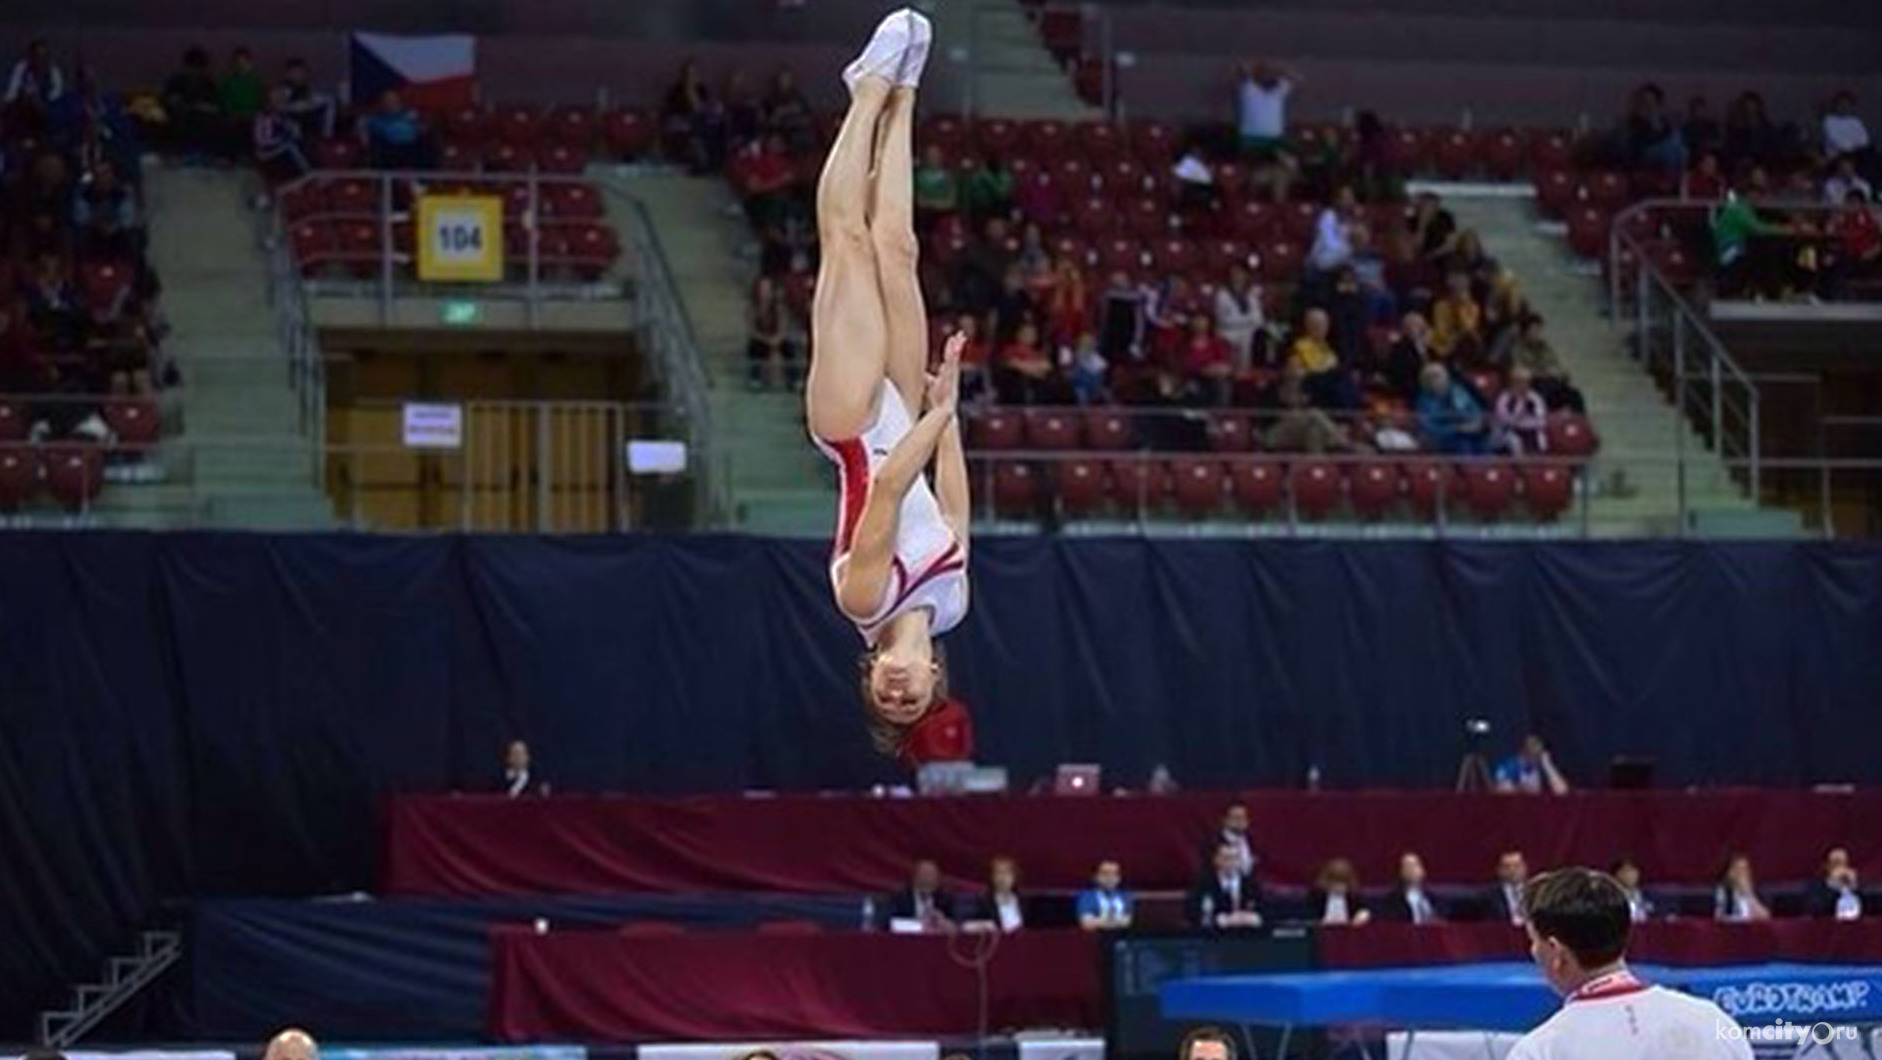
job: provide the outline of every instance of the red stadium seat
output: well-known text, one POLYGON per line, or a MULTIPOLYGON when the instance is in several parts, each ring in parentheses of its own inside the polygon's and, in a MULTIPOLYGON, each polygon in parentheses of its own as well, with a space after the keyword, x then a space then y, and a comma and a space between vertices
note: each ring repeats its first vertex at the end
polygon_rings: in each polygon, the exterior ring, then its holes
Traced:
POLYGON ((1136 160, 1126 155, 1113 160, 1096 174, 1101 178, 1104 190, 1115 198, 1127 198, 1134 197, 1148 190, 1145 180, 1143 166, 1136 160))
POLYGON ((978 121, 975 127, 975 137, 982 150, 1008 156, 1020 143, 1020 129, 1014 122, 1004 119, 995 118, 978 121))
POLYGON ((620 253, 618 238, 613 229, 603 224, 588 222, 570 226, 566 229, 569 242, 568 253, 577 275, 589 282, 597 280, 618 260, 620 253))
POLYGON ((1479 369, 1470 372, 1468 376, 1470 383, 1487 407, 1494 403, 1503 390, 1503 380, 1499 373, 1491 369, 1479 369))
POLYGON ((1301 244, 1288 240, 1275 240, 1262 248, 1261 273, 1264 278, 1277 282, 1292 282, 1298 278, 1304 263, 1305 252, 1301 244))
POLYGON ((290 225, 315 216, 327 210, 327 185, 324 181, 314 180, 304 182, 283 191, 279 200, 283 216, 290 225))
POLYGON ((544 173, 563 175, 572 175, 581 173, 586 167, 588 159, 585 147, 573 146, 561 143, 550 143, 544 145, 537 150, 535 158, 537 169, 544 173))
POLYGON ((1215 180, 1217 189, 1227 202, 1240 202, 1246 192, 1250 177, 1247 167, 1239 163, 1227 162, 1218 165, 1215 169, 1215 180))
POLYGON ((1199 255, 1195 242, 1180 238, 1170 238, 1159 241, 1153 248, 1151 252, 1156 267, 1161 271, 1171 273, 1188 273, 1199 265, 1199 255))
POLYGON ((1398 500, 1402 488, 1399 471, 1395 464, 1370 460, 1354 469, 1349 479, 1349 496, 1354 511, 1361 519, 1374 520, 1384 516, 1398 500))
POLYGON ((103 418, 120 445, 131 451, 138 451, 156 441, 160 433, 161 417, 159 406, 154 399, 143 398, 109 402, 103 406, 103 418))
POLYGON ((532 151, 536 146, 541 129, 541 112, 530 104, 513 103, 499 106, 490 118, 491 133, 497 138, 526 152, 532 151))
POLYGON ((481 148, 475 145, 457 141, 447 141, 439 148, 438 166, 441 170, 455 172, 477 171, 480 167, 480 156, 481 148))
POLYGON ((1148 166, 1160 168, 1170 165, 1175 159, 1175 134, 1169 126, 1159 122, 1152 121, 1137 124, 1132 128, 1131 142, 1138 159, 1148 166))
POLYGON ((1071 518, 1088 516, 1104 505, 1106 493, 1105 476, 1103 466, 1094 460, 1065 460, 1052 464, 1052 475, 1061 515, 1071 518))
POLYGON ((1405 475, 1408 493, 1414 509, 1429 518, 1442 512, 1446 518, 1454 517, 1460 512, 1467 492, 1465 480, 1450 466, 1432 461, 1419 461, 1408 466, 1405 475))
POLYGON ((1573 173, 1565 169, 1542 170, 1535 181, 1538 205, 1545 214, 1562 218, 1575 203, 1578 184, 1573 173))
POLYGON ((969 419, 967 432, 969 447, 977 451, 1009 451, 1022 449, 1024 430, 1020 417, 1012 412, 997 409, 986 411, 969 419))
POLYGON ((1562 412, 1549 416, 1547 432, 1551 455, 1582 458, 1590 456, 1599 449, 1599 438, 1583 417, 1572 413, 1562 412))
POLYGON ((338 251, 337 237, 331 225, 322 223, 303 222, 292 229, 290 237, 291 245, 295 257, 299 262, 303 274, 315 273, 333 262, 338 251))
POLYGON ((1114 233, 1118 226, 1118 213, 1113 204, 1102 198, 1093 197, 1076 202, 1072 209, 1073 225, 1085 238, 1094 240, 1114 233))
POLYGON ((0 443, 14 442, 26 439, 30 429, 27 410, 21 403, 8 399, 0 399, 0 443))
POLYGON ((924 119, 918 137, 922 146, 935 146, 952 155, 962 150, 966 146, 967 134, 966 127, 958 117, 947 115, 938 115, 924 119))
POLYGON ((995 463, 993 470, 993 507, 997 514, 1008 517, 1030 518, 1037 514, 1039 495, 1038 473, 1031 462, 1020 460, 1003 460, 995 463))
POLYGON ((1266 461, 1237 461, 1230 465, 1229 474, 1231 494, 1238 508, 1251 515, 1262 516, 1272 511, 1280 504, 1284 490, 1283 470, 1277 463, 1266 461))
POLYGON ((603 139, 610 153, 619 158, 633 160, 644 154, 651 145, 654 138, 653 125, 646 113, 634 108, 626 108, 608 112, 603 119, 603 139))
POLYGON ((1099 247, 1099 264, 1106 271, 1122 271, 1133 274, 1144 265, 1143 252, 1137 240, 1127 236, 1117 236, 1104 241, 1099 247))
POLYGON ((1126 231, 1140 240, 1151 241, 1165 238, 1170 233, 1170 215, 1167 206, 1158 198, 1145 196, 1132 201, 1124 207, 1123 223, 1126 231))
POLYGON ((362 168, 364 157, 363 149, 359 143, 350 139, 333 138, 321 142, 315 149, 315 162, 319 168, 331 170, 348 170, 362 168))
POLYGON ((334 182, 328 191, 327 200, 334 213, 344 215, 378 214, 382 203, 380 185, 374 182, 360 179, 345 179, 334 182))
POLYGON ((1586 178, 1583 184, 1588 201, 1610 213, 1615 212, 1627 205, 1631 197, 1631 187, 1626 175, 1610 171, 1599 171, 1586 178))
POLYGON ((1241 240, 1264 241, 1275 237, 1279 224, 1279 217, 1273 205, 1262 201, 1249 200, 1241 203, 1234 211, 1231 218, 1231 225, 1234 232, 1241 240))
POLYGON ((1609 216, 1605 211, 1592 204, 1584 204, 1570 209, 1568 216, 1568 245, 1571 252, 1582 258, 1599 258, 1605 255, 1608 248, 1609 216))
POLYGON ((556 107, 549 113, 544 124, 544 134, 556 142, 580 149, 584 154, 594 142, 597 120, 594 108, 586 105, 563 104, 556 107))
POLYGON ((1574 477, 1568 469, 1558 464, 1519 466, 1526 506, 1532 518, 1541 522, 1552 522, 1561 516, 1572 505, 1574 477))
POLYGON ((1277 211, 1279 227, 1282 237, 1297 242, 1309 244, 1314 240, 1317 219, 1322 209, 1318 204, 1304 201, 1296 201, 1277 211))
POLYGON ((1088 447, 1095 450, 1112 451, 1130 449, 1134 443, 1134 425, 1129 415, 1117 409, 1105 408, 1094 408, 1086 410, 1084 418, 1084 433, 1088 447))
POLYGON ((1108 467, 1112 484, 1112 493, 1119 506, 1126 511, 1135 514, 1151 512, 1159 507, 1165 490, 1164 470, 1159 463, 1146 459, 1117 458, 1110 461, 1108 467))
POLYGON ((1075 233, 1064 233, 1052 240, 1052 252, 1056 257, 1068 260, 1081 269, 1089 266, 1092 262, 1091 249, 1083 237, 1075 233))
POLYGON ((479 144, 488 134, 488 114, 483 107, 475 104, 466 104, 447 111, 441 118, 441 132, 447 140, 456 143, 471 145, 479 144))
POLYGON ((1022 136, 1029 149, 1045 157, 1078 157, 1065 154, 1069 145, 1070 131, 1064 122, 1052 119, 1044 119, 1025 122, 1022 127, 1022 136))
POLYGON ((103 488, 103 454, 97 447, 83 444, 59 444, 42 450, 45 478, 48 491, 67 512, 85 511, 103 488))
POLYGON ((1558 130, 1537 130, 1531 137, 1529 145, 1529 162, 1536 171, 1568 170, 1574 163, 1574 144, 1571 134, 1558 130))
POLYGON ((1255 447, 1255 434, 1247 417, 1234 413, 1211 413, 1208 423, 1208 434, 1210 447, 1217 452, 1239 453, 1252 451, 1255 447))
POLYGON ((1213 278, 1220 280, 1225 279, 1230 268, 1236 264, 1248 265, 1249 253, 1247 245, 1236 239, 1205 240, 1200 249, 1202 268, 1213 278))
POLYGON ((1516 130, 1504 129, 1495 132, 1484 139, 1481 146, 1485 167, 1490 175, 1499 180, 1513 180, 1524 170, 1526 147, 1523 137, 1516 130))
POLYGON ((88 308, 109 311, 114 317, 130 296, 131 275, 128 267, 119 263, 106 261, 88 261, 80 267, 79 278, 82 298, 88 308))
POLYGON ((547 213, 558 219, 599 220, 603 215, 603 207, 595 187, 588 184, 562 183, 544 185, 547 213))
POLYGON ((1509 465, 1493 461, 1476 461, 1464 466, 1464 475, 1467 485, 1467 504, 1484 521, 1494 521, 1506 513, 1512 502, 1517 482, 1515 474, 1509 465))
POLYGON ((0 514, 13 514, 25 503, 37 486, 39 478, 39 465, 30 448, 22 445, 0 445, 0 514))
POLYGON ((1090 193, 1093 189, 1093 175, 1088 162, 1082 157, 1075 155, 1064 155, 1053 162, 1050 168, 1061 195, 1070 200, 1090 193))
POLYGON ((1408 173, 1424 173, 1429 166, 1431 153, 1430 140, 1425 130, 1411 127, 1400 127, 1395 131, 1393 143, 1400 164, 1408 173))
POLYGON ((1295 512, 1301 517, 1313 520, 1324 519, 1339 503, 1343 479, 1339 467, 1324 461, 1309 460, 1292 464, 1289 469, 1289 479, 1295 512))
POLYGON ((1173 496, 1178 509, 1191 518, 1205 518, 1217 513, 1222 506, 1224 493, 1224 479, 1222 465, 1213 459, 1184 458, 1172 462, 1169 471, 1173 496))
POLYGON ((1065 410, 1055 409, 1033 409, 1026 412, 1024 418, 1027 446, 1042 450, 1066 450, 1080 448, 1079 420, 1075 415, 1065 410))
POLYGON ((383 256, 379 226, 369 220, 342 221, 337 227, 337 245, 340 259, 348 271, 357 277, 370 277, 379 274, 383 256))
POLYGON ((1440 134, 1434 147, 1435 166, 1439 175, 1447 179, 1459 179, 1471 174, 1476 168, 1478 149, 1477 139, 1471 132, 1461 129, 1448 129, 1440 134))
POLYGON ((505 140, 488 145, 483 154, 482 167, 485 171, 500 173, 520 172, 528 168, 531 160, 525 148, 517 143, 505 140))
POLYGON ((1122 139, 1114 125, 1104 121, 1087 121, 1078 123, 1074 131, 1075 139, 1084 152, 1094 163, 1107 162, 1117 157, 1122 148, 1122 139))

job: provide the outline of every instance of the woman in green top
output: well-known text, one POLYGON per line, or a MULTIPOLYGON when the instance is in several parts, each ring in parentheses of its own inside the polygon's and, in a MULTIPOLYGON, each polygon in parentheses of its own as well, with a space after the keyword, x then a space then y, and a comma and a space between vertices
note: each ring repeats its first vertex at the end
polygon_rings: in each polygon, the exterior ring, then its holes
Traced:
POLYGON ((1711 229, 1715 250, 1720 295, 1767 297, 1791 285, 1790 269, 1784 258, 1786 247, 1765 242, 1761 245, 1753 242, 1760 237, 1795 235, 1797 230, 1794 225, 1771 222, 1763 218, 1748 199, 1735 191, 1728 194, 1711 219, 1711 229))
POLYGON ((238 123, 250 120, 261 110, 267 94, 266 84, 254 69, 251 53, 245 48, 238 48, 232 53, 230 68, 220 82, 219 92, 224 115, 238 123))
POLYGON ((914 176, 914 190, 917 225, 922 232, 928 231, 936 220, 955 213, 959 208, 960 190, 956 176, 947 164, 939 147, 930 144, 924 151, 922 164, 916 168, 914 176))
POLYGON ((985 217, 1005 214, 1012 203, 1015 191, 1015 182, 1011 172, 997 156, 991 156, 967 175, 962 187, 961 202, 970 218, 977 222, 985 217))

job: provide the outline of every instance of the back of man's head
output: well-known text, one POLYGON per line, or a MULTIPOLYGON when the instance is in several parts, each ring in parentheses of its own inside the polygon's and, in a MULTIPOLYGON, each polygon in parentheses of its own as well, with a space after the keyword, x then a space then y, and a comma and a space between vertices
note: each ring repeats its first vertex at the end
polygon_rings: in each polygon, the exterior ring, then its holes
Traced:
POLYGON ((1216 1027, 1203 1027, 1192 1031, 1183 1038, 1176 1060, 1236 1060, 1237 1051, 1233 1038, 1225 1031, 1216 1027))
POLYGON ((305 1031, 297 1028, 287 1028, 276 1034, 269 1042, 264 1051, 263 1060, 318 1060, 318 1046, 312 1036, 305 1031))
POLYGON ((1630 908, 1625 891, 1611 875, 1587 868, 1566 868, 1542 874, 1526 883, 1523 894, 1524 914, 1537 937, 1555 940, 1571 953, 1583 970, 1590 971, 1615 963, 1624 956, 1632 924, 1630 908))

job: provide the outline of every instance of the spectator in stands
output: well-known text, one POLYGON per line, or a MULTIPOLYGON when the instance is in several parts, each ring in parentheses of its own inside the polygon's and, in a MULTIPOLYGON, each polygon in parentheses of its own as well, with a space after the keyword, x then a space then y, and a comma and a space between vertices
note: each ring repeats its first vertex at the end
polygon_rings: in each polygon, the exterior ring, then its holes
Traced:
POLYGON ((1387 263, 1374 247, 1371 230, 1365 224, 1356 224, 1352 228, 1349 236, 1352 248, 1350 266, 1354 273, 1365 309, 1366 322, 1370 326, 1389 325, 1398 319, 1398 301, 1387 277, 1387 263))
POLYGON ((1181 354, 1181 366, 1188 387, 1197 404, 1227 406, 1231 401, 1235 375, 1232 353, 1227 342, 1215 333, 1213 316, 1208 313, 1194 313, 1189 318, 1189 335, 1181 354))
POLYGON ((1364 905, 1355 868, 1348 858, 1336 857, 1326 862, 1319 872, 1314 886, 1308 893, 1308 917, 1315 924, 1363 926, 1371 921, 1371 913, 1364 905))
POLYGON ((337 105, 333 97, 313 88, 311 69, 306 61, 297 57, 287 60, 280 87, 287 91, 287 99, 283 106, 284 114, 299 127, 301 142, 308 143, 333 137, 337 105))
MULTIPOLYGON (((10 291, 0 291, 0 394, 31 395, 49 390, 57 382, 57 376, 50 362, 43 357, 25 312, 10 291)), ((41 417, 29 414, 29 420, 36 420, 41 417)))
POLYGON ((1417 256, 1426 260, 1441 260, 1451 252, 1458 232, 1454 216, 1442 206, 1438 196, 1431 192, 1420 192, 1414 199, 1407 218, 1407 226, 1413 237, 1417 256))
POLYGON ((794 72, 790 67, 782 67, 774 75, 770 89, 763 102, 763 120, 769 132, 782 137, 794 156, 802 156, 814 148, 815 115, 808 99, 797 85, 794 72))
POLYGON ((44 254, 65 255, 71 251, 71 203, 74 190, 70 169, 63 157, 53 151, 44 151, 32 159, 25 179, 18 190, 14 215, 17 231, 14 237, 16 255, 32 260, 44 254))
POLYGON ((1414 852, 1404 852, 1399 860, 1398 880, 1394 888, 1379 904, 1379 914, 1382 919, 1422 925, 1440 922, 1445 919, 1439 907, 1426 891, 1427 875, 1421 856, 1414 852))
POLYGON ((1772 165, 1782 161, 1785 154, 1782 131, 1768 118, 1763 97, 1754 91, 1746 91, 1736 99, 1728 114, 1724 138, 1724 154, 1728 169, 1735 171, 1754 165, 1772 165))
POLYGON ((1519 321, 1516 341, 1511 345, 1508 360, 1511 369, 1522 368, 1530 372, 1535 385, 1550 409, 1567 409, 1579 414, 1585 414, 1585 402, 1579 390, 1573 386, 1569 376, 1558 355, 1543 333, 1544 319, 1532 313, 1519 321))
POLYGON ((1299 76, 1258 59, 1246 65, 1241 72, 1237 102, 1237 124, 1242 154, 1255 168, 1253 183, 1270 185, 1276 202, 1285 202, 1299 168, 1298 160, 1286 138, 1286 103, 1300 81, 1299 76))
POLYGON ((1514 367, 1509 371, 1507 385, 1494 401, 1492 448, 1520 456, 1546 453, 1548 413, 1546 402, 1533 385, 1533 375, 1526 368, 1514 367))
POLYGON ((1284 365, 1278 378, 1263 395, 1261 405, 1275 410, 1275 418, 1262 434, 1262 447, 1267 451, 1315 453, 1350 450, 1352 446, 1344 431, 1322 410, 1314 407, 1307 388, 1307 374, 1300 364, 1290 360, 1284 365))
POLYGON ((726 150, 729 156, 761 140, 764 135, 762 108, 750 85, 748 74, 742 69, 734 69, 725 75, 721 92, 726 150))
POLYGON ((262 110, 254 118, 252 125, 252 143, 257 166, 265 179, 274 184, 287 182, 311 172, 311 166, 303 144, 303 127, 289 115, 290 93, 286 86, 276 86, 270 90, 262 110))
POLYGON ((1459 229, 1449 251, 1440 258, 1445 273, 1462 272, 1467 277, 1473 296, 1483 298, 1503 271, 1496 260, 1487 253, 1479 233, 1473 229, 1459 229))
POLYGON ((951 287, 955 304, 963 310, 986 314, 994 311, 1001 297, 1004 280, 1013 261, 1013 256, 1007 245, 1008 232, 1006 219, 994 215, 987 220, 980 239, 970 244, 955 261, 951 287))
POLYGON ((1687 166, 1688 148, 1681 136, 1679 129, 1665 111, 1663 90, 1656 84, 1641 85, 1634 93, 1625 125, 1627 159, 1635 168, 1654 169, 1672 173, 1683 173, 1687 166))
POLYGON ((1098 865, 1093 877, 1093 886, 1079 893, 1075 903, 1075 909, 1080 927, 1088 931, 1115 930, 1129 929, 1134 918, 1134 895, 1122 889, 1121 867, 1116 860, 1105 860, 1098 865))
POLYGON ((890 896, 885 908, 886 915, 892 920, 917 921, 925 931, 950 930, 956 922, 957 905, 953 895, 942 889, 940 871, 937 864, 928 858, 915 862, 908 886, 890 896))
POLYGON ((67 261, 57 251, 47 250, 37 255, 31 277, 26 284, 25 298, 29 322, 40 346, 50 351, 69 350, 77 347, 83 324, 83 312, 67 261))
POLYGON ((1855 920, 1863 916, 1863 903, 1858 888, 1857 874, 1851 863, 1847 848, 1838 847, 1830 850, 1826 855, 1821 874, 1807 886, 1803 898, 1804 914, 1811 917, 1841 920, 1855 920))
POLYGON ((1063 343, 1075 341, 1078 336, 1090 330, 1092 323, 1091 301, 1083 270, 1070 256, 1061 255, 1052 264, 1050 271, 1051 284, 1034 297, 1041 300, 1047 329, 1051 339, 1063 343))
POLYGON ((236 48, 231 55, 229 68, 220 81, 219 93, 222 112, 228 121, 238 128, 246 130, 250 123, 261 111, 267 97, 268 89, 263 79, 255 69, 250 51, 246 48, 236 48))
POLYGON ((49 42, 41 37, 29 42, 24 55, 13 65, 8 78, 5 94, 5 126, 11 134, 22 137, 46 131, 52 108, 64 97, 66 87, 63 74, 53 59, 49 42))
POLYGON ((1372 380, 1389 394, 1408 404, 1416 401, 1419 393, 1421 374, 1433 356, 1430 327, 1423 314, 1414 310, 1405 314, 1400 322, 1397 335, 1372 375, 1372 380))
POLYGON ((1026 274, 1018 256, 1010 257, 1002 280, 1000 293, 994 304, 990 331, 996 342, 1003 344, 1013 341, 1023 323, 1038 323, 1038 309, 1026 280, 1026 274))
POLYGON ((1844 297, 1851 282, 1874 278, 1882 261, 1882 230, 1879 226, 1869 197, 1858 190, 1850 192, 1844 201, 1844 208, 1831 220, 1828 230, 1834 241, 1829 251, 1828 267, 1824 271, 1824 295, 1834 298, 1844 297))
POLYGON ((990 352, 982 331, 980 317, 973 313, 961 313, 955 319, 954 330, 964 337, 960 360, 961 370, 960 401, 967 405, 986 404, 994 394, 990 373, 990 352))
POLYGON ((1656 905, 1644 892, 1641 885, 1641 870, 1635 862, 1627 857, 1615 862, 1609 872, 1620 884, 1627 898, 1632 922, 1640 923, 1652 919, 1656 914, 1656 905))
POLYGON ((1538 734, 1532 733, 1525 736, 1517 752, 1499 762, 1493 772, 1493 785, 1496 792, 1508 794, 1540 794, 1563 795, 1570 791, 1570 785, 1555 764, 1545 743, 1538 734))
POLYGON ((208 52, 200 47, 191 47, 184 52, 179 69, 166 81, 163 92, 171 149, 181 155, 186 163, 201 164, 227 155, 226 127, 219 86, 212 72, 208 52))
POLYGON ((1013 198, 1013 212, 1015 216, 1028 222, 1041 225, 1055 225, 1065 212, 1064 198, 1055 179, 1042 168, 1029 179, 1017 183, 1013 198))
POLYGON ((1239 373, 1246 373, 1257 363, 1266 361, 1266 349, 1257 349, 1256 341, 1266 325, 1262 289, 1245 263, 1237 261, 1230 266, 1226 282, 1217 288, 1214 298, 1213 312, 1217 334, 1229 345, 1233 367, 1239 373))
POLYGON ((1461 270, 1453 270, 1446 274, 1445 294, 1432 305, 1432 349, 1437 358, 1454 364, 1476 360, 1484 352, 1483 309, 1472 292, 1469 275, 1461 270))
POLYGON ((118 177, 115 165, 102 161, 81 179, 73 200, 73 223, 77 233, 80 256, 92 259, 127 260, 141 255, 135 194, 118 177))
POLYGON ((1369 353, 1368 338, 1370 324, 1369 305, 1355 269, 1350 263, 1336 269, 1322 305, 1330 317, 1330 342, 1344 365, 1361 365, 1369 353))
POLYGON ((1858 173, 1854 156, 1845 154, 1837 156, 1831 164, 1830 176, 1823 183, 1823 197, 1825 202, 1832 205, 1842 205, 1848 202, 1852 193, 1860 193, 1864 201, 1874 201, 1874 187, 1858 173))
POLYGON ((689 57, 684 61, 676 78, 664 97, 661 119, 663 147, 668 158, 686 166, 696 175, 712 171, 714 155, 711 139, 722 134, 722 119, 715 98, 699 72, 697 61, 689 57))
POLYGON ((995 386, 1002 404, 1060 404, 1065 398, 1065 387, 1052 358, 1043 345, 1037 324, 1027 320, 1019 325, 1012 340, 1002 345, 994 369, 995 386))
POLYGON ((1714 893, 1714 916, 1718 921, 1745 922, 1768 920, 1771 916, 1769 909, 1758 895, 1749 858, 1744 853, 1735 853, 1729 859, 1714 893))
MULTIPOLYGON (((749 222, 768 242, 783 243, 781 229, 786 225, 792 205, 792 194, 797 182, 797 175, 781 137, 771 134, 765 137, 751 149, 741 154, 735 164, 737 181, 745 195, 744 206, 749 222)), ((768 265, 781 266, 788 262, 775 260, 768 265)))
POLYGON ((1856 98, 1852 92, 1844 89, 1835 95, 1821 122, 1821 133, 1825 157, 1833 162, 1848 159, 1863 173, 1871 175, 1875 174, 1876 156, 1866 125, 1856 111, 1856 98))
POLYGON ((1337 269, 1350 263, 1353 255, 1351 232, 1357 203, 1353 189, 1348 185, 1343 185, 1334 192, 1316 220, 1314 240, 1307 259, 1308 270, 1305 283, 1323 282, 1337 269))
POLYGON ((1301 330, 1290 347, 1289 363, 1301 372, 1305 393, 1313 405, 1321 409, 1344 410, 1357 409, 1361 403, 1357 388, 1330 342, 1330 317, 1324 309, 1311 308, 1303 315, 1301 330))
POLYGON ((87 306, 81 338, 80 351, 90 391, 123 395, 147 395, 154 391, 149 338, 140 315, 120 312, 112 303, 87 306))
POLYGON ((1686 176, 1681 192, 1684 198, 1702 200, 1715 200, 1723 196, 1727 188, 1719 157, 1716 151, 1708 150, 1698 154, 1694 167, 1686 176))
POLYGON ((388 89, 379 96, 375 109, 362 120, 361 126, 370 164, 375 168, 401 170, 430 168, 433 160, 427 130, 420 115, 404 103, 398 92, 388 89))
POLYGON ((925 148, 921 164, 915 170, 915 207, 918 232, 924 235, 931 231, 938 220, 955 215, 960 210, 960 189, 954 170, 948 164, 939 146, 931 144, 925 148))
POLYGON ((1029 918, 1027 899, 1018 891, 1019 874, 1016 859, 996 856, 990 863, 987 889, 979 898, 971 919, 988 923, 995 931, 1009 933, 1025 928, 1029 918))
POLYGON ((1178 274, 1168 278, 1147 303, 1147 323, 1150 330, 1149 339, 1156 357, 1166 365, 1180 364, 1184 346, 1190 333, 1190 320, 1208 311, 1188 277, 1178 274))
POLYGON ((1377 114, 1370 110, 1362 110, 1356 115, 1354 123, 1354 139, 1350 159, 1353 182, 1357 185, 1361 199, 1371 202, 1397 201, 1402 195, 1402 168, 1399 161, 1397 144, 1377 114))
POLYGON ((1128 273, 1120 270, 1111 273, 1099 310, 1099 329, 1100 351, 1112 365, 1140 361, 1144 355, 1150 291, 1132 281, 1128 273))
POLYGON ((748 315, 748 385, 755 389, 794 389, 798 382, 798 352, 791 336, 790 310, 780 286, 772 277, 761 275, 755 280, 748 315))
POLYGON ((512 799, 535 795, 546 796, 549 792, 549 785, 534 768, 530 748, 524 740, 512 739, 505 747, 503 769, 498 790, 503 795, 512 799))
POLYGON ((1005 214, 1012 206, 1016 192, 1014 176, 998 154, 990 154, 962 180, 961 193, 962 206, 971 222, 980 223, 988 218, 1005 214))
POLYGON ((319 1049, 315 1040, 305 1031, 294 1027, 280 1032, 271 1039, 265 1048, 261 1060, 319 1060, 319 1049))
POLYGON ((1757 185, 1748 178, 1744 187, 1729 193, 1713 215, 1711 225, 1719 292, 1722 297, 1771 297, 1789 285, 1792 272, 1785 246, 1771 241, 1769 237, 1794 235, 1797 229, 1789 224, 1769 221, 1760 216, 1751 200, 1757 185))
POLYGON ((1256 928, 1261 927, 1263 898, 1258 881, 1245 866, 1236 847, 1225 841, 1215 848, 1207 870, 1187 898, 1187 912, 1191 925, 1204 930, 1256 928))
POLYGON ((1220 206, 1213 171, 1204 157, 1198 143, 1190 142, 1171 169, 1175 189, 1178 209, 1186 215, 1205 216, 1214 213, 1220 206))
POLYGON ((1415 407, 1418 424, 1431 450, 1448 455, 1480 455, 1486 451, 1488 444, 1488 426, 1479 400, 1464 386, 1455 380, 1443 364, 1431 363, 1423 369, 1420 376, 1421 389, 1415 407))
POLYGON ((1685 118, 1679 130, 1681 139, 1689 156, 1696 158, 1720 150, 1723 143, 1723 134, 1718 121, 1712 116, 1707 98, 1701 94, 1690 97, 1685 118))
POLYGON ((1075 399, 1080 406, 1107 404, 1113 400, 1108 385, 1109 363, 1100 350, 1096 335, 1088 329, 1078 334, 1065 357, 1075 399))
POLYGON ((1524 923, 1524 908, 1522 900, 1522 889, 1528 877, 1526 859, 1520 850, 1509 850, 1500 855, 1497 868, 1497 881, 1485 894, 1481 903, 1485 919, 1505 922, 1519 926, 1524 923))

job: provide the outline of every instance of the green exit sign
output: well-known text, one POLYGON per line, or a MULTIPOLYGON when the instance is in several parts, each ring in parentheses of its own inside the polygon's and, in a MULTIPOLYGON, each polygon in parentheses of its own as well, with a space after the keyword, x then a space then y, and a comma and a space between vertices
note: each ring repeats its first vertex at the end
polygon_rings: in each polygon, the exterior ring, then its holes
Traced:
POLYGON ((441 307, 441 320, 444 325, 461 327, 476 326, 481 322, 483 314, 481 305, 477 302, 468 300, 445 300, 441 307))

